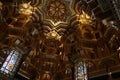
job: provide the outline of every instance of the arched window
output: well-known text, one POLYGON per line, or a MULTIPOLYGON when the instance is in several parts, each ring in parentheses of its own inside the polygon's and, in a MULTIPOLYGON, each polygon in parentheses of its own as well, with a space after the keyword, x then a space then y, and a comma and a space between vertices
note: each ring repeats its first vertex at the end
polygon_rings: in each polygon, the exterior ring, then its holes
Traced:
POLYGON ((19 52, 20 51, 18 51, 14 49, 10 50, 7 50, 7 52, 9 55, 7 57, 0 70, 4 73, 12 75, 15 73, 17 67, 18 67, 20 60, 22 56, 19 52))
POLYGON ((74 80, 88 80, 87 75, 87 68, 85 63, 81 62, 79 63, 75 66, 75 72, 76 78, 75 76, 76 79, 74 80))

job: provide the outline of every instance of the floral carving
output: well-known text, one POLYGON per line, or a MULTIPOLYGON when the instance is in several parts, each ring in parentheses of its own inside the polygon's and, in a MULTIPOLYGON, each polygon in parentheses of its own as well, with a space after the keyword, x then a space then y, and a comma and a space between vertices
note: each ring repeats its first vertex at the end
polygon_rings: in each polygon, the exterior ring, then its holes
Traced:
POLYGON ((60 1, 57 0, 55 1, 50 2, 48 6, 47 7, 47 14, 52 21, 55 22, 60 21, 64 21, 66 17, 66 9, 65 4, 60 2, 60 1))

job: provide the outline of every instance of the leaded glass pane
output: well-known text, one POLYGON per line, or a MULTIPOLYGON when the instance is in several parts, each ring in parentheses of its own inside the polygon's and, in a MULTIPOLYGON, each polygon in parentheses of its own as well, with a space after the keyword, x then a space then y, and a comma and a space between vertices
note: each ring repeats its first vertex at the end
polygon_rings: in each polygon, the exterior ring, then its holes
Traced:
POLYGON ((80 63, 76 65, 76 74, 75 72, 76 76, 76 80, 87 80, 87 70, 86 65, 82 62, 80 62, 80 63))
POLYGON ((6 51, 10 53, 7 54, 9 54, 4 63, 3 64, 2 69, 1 67, 1 71, 2 71, 9 74, 14 73, 18 64, 20 60, 21 56, 18 51, 17 51, 13 49, 12 51, 6 51))

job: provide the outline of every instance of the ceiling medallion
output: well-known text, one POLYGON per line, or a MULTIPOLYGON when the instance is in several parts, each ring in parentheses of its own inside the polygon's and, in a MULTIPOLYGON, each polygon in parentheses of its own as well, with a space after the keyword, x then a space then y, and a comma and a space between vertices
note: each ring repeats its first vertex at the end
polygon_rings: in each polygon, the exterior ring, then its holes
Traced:
POLYGON ((58 0, 54 1, 49 2, 48 6, 47 7, 47 14, 52 21, 55 22, 61 21, 65 21, 66 16, 67 12, 65 4, 58 0))
POLYGON ((52 25, 56 26, 62 23, 67 23, 67 22, 72 15, 74 14, 72 10, 71 12, 72 8, 71 10, 72 6, 72 0, 43 0, 41 10, 43 16, 42 17, 43 21, 47 21, 51 22, 52 25))

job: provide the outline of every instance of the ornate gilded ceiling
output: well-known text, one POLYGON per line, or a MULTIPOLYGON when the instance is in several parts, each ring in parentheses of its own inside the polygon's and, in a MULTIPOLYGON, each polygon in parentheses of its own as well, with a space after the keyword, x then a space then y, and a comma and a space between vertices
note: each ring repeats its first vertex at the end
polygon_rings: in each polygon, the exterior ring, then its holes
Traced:
MULTIPOLYGON (((103 66, 103 62, 106 62, 107 65, 107 60, 114 60, 112 61, 116 63, 110 63, 110 65, 117 64, 118 64, 119 57, 117 55, 117 49, 119 48, 120 44, 120 31, 115 29, 113 26, 117 26, 113 24, 109 24, 107 21, 108 19, 114 21, 114 16, 112 16, 108 15, 107 20, 105 15, 103 15, 105 18, 106 24, 102 23, 103 18, 94 15, 97 14, 98 16, 97 10, 95 14, 93 11, 97 9, 100 14, 99 9, 98 3, 93 1, 93 3, 87 3, 86 0, 29 0, 25 0, 25 3, 24 0, 13 3, 11 2, 7 3, 3 1, 3 3, 0 3, 0 15, 2 19, 1 18, 0 27, 0 49, 6 48, 17 47, 24 49, 30 53, 27 54, 27 58, 22 65, 22 69, 27 72, 29 73, 29 70, 35 70, 37 76, 40 77, 42 74, 42 78, 46 77, 47 75, 47 78, 51 78, 51 74, 55 76, 59 73, 63 76, 69 76, 65 73, 67 69, 71 67, 73 63, 77 63, 82 60, 83 61, 88 65, 89 65, 90 69, 91 72, 100 69, 99 67, 105 68, 103 66), (95 3, 94 5, 92 4, 95 3), (29 67, 30 69, 27 68, 29 67)), ((72 75, 70 70, 70 74, 68 75, 72 75)))

